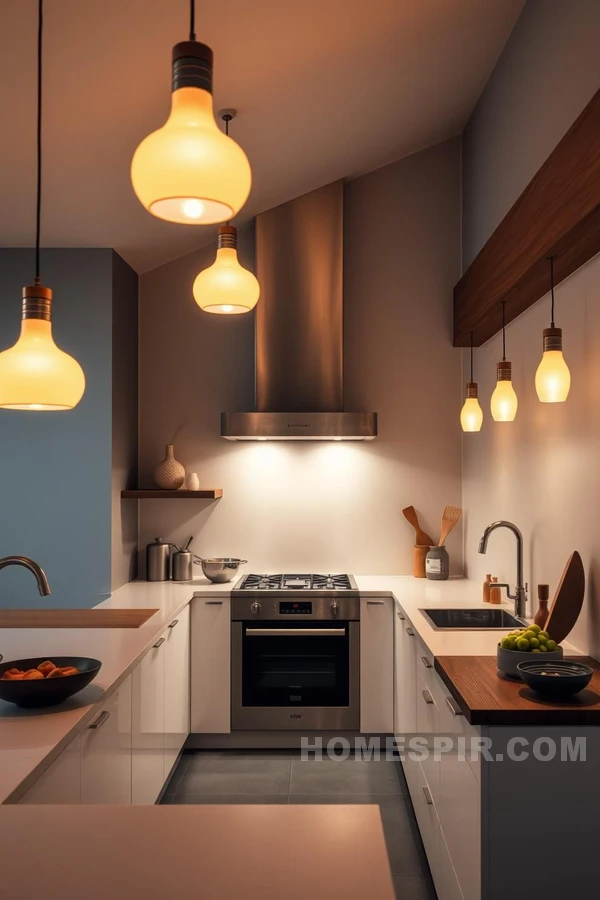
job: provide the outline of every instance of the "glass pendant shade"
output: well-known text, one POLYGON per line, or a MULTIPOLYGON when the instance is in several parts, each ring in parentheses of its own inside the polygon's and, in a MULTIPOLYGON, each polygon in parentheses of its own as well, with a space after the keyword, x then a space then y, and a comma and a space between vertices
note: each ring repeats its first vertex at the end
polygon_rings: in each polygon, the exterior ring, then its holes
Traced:
POLYGON ((39 284, 23 288, 23 317, 20 337, 14 346, 0 353, 0 408, 21 410, 52 411, 73 409, 80 402, 85 389, 85 378, 82 368, 74 358, 58 348, 53 339, 50 315, 52 290, 39 284))
POLYGON ((570 388, 571 378, 569 369, 564 359, 562 349, 562 329, 552 327, 544 330, 544 350, 542 359, 537 369, 535 377, 535 386, 538 397, 541 402, 550 403, 563 402, 567 399, 570 388))
POLYGON ((193 293, 196 303, 206 312, 229 315, 246 313, 255 307, 260 295, 260 287, 255 275, 240 265, 237 253, 237 230, 231 226, 224 226, 219 229, 217 254, 214 264, 197 275, 193 285, 193 293))
POLYGON ((220 130, 214 118, 212 94, 212 50, 196 40, 178 43, 173 49, 173 89, 170 115, 163 126, 149 135, 140 143, 132 159, 131 178, 135 194, 149 213, 163 220, 190 225, 203 225, 224 222, 235 216, 247 200, 251 186, 251 169, 245 153, 235 141, 220 130))
POLYGON ((483 412, 478 400, 478 387, 476 383, 472 382, 467 384, 467 395, 460 414, 460 421, 463 432, 480 432, 483 421, 483 412))
POLYGON ((490 406, 493 419, 498 422, 510 422, 514 420, 517 413, 518 403, 518 399, 511 380, 511 363, 505 360, 497 364, 497 384, 492 394, 490 406))

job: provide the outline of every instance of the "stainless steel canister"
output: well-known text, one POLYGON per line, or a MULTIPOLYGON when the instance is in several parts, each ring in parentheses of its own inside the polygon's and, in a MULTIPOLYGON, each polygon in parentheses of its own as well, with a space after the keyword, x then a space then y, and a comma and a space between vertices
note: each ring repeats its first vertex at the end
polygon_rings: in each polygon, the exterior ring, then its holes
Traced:
POLYGON ((146 580, 152 582, 167 581, 170 577, 170 562, 171 544, 165 541, 161 538, 156 538, 154 543, 148 544, 146 550, 146 580))
POLYGON ((172 557, 172 580, 180 582, 193 581, 193 556, 190 550, 177 550, 172 557))

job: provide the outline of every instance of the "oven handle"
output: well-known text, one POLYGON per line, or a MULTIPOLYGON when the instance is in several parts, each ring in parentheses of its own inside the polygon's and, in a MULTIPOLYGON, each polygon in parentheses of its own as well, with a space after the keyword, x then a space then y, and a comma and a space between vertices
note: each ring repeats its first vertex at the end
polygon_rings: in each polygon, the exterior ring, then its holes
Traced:
POLYGON ((346 628, 313 628, 309 629, 303 628, 246 628, 245 632, 246 636, 262 637, 286 637, 290 636, 299 637, 311 637, 346 636, 346 628))

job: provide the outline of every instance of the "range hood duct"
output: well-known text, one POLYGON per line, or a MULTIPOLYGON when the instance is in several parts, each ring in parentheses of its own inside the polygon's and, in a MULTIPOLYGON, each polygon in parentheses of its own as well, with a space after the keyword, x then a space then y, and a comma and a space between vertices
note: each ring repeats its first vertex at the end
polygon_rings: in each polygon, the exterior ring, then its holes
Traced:
POLYGON ((377 435, 376 413, 343 412, 343 181, 338 181, 259 215, 256 219, 256 243, 257 277, 262 291, 256 312, 256 412, 222 414, 222 436, 231 440, 369 440, 377 435))

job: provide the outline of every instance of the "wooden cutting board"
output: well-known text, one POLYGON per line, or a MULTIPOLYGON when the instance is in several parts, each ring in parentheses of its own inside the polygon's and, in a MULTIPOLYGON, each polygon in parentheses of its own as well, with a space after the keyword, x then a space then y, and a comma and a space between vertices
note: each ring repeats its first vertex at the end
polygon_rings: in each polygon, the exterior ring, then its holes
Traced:
POLYGON ((585 574, 583 564, 579 553, 574 551, 567 563, 557 589, 545 629, 553 640, 560 644, 568 636, 575 624, 582 608, 585 590, 585 574))
POLYGON ((14 629, 31 628, 138 628, 157 612, 157 609, 95 609, 42 609, 0 610, 0 628, 10 628, 14 629))

